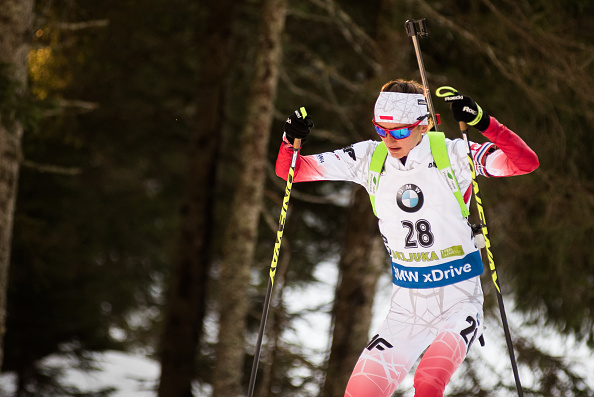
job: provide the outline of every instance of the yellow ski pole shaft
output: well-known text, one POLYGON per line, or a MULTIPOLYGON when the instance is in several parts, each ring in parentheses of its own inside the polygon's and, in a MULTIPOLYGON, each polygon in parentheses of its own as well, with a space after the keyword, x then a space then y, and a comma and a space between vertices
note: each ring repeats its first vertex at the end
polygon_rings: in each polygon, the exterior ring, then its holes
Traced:
MULTIPOLYGON (((490 242, 485 214, 479 187, 476 176, 476 172, 472 155, 470 143, 468 139, 468 127, 466 122, 459 122, 460 131, 466 144, 469 163, 472 179, 472 188, 474 193, 477 210, 479 217, 485 242, 485 247, 492 279, 496 289, 496 294, 507 346, 517 391, 519 397, 523 397, 523 392, 520 380, 508 322, 498 278, 496 270, 490 242)), ((436 89, 436 96, 443 97, 457 95, 458 91, 452 87, 444 86, 436 89)))
MULTIPOLYGON (((289 201, 291 193, 296 163, 301 142, 301 139, 295 139, 293 145, 293 151, 292 158, 288 174, 284 197, 282 205, 277 234, 270 268, 267 288, 257 341, 253 361, 247 397, 252 397, 254 390, 262 343, 265 330, 272 292, 284 229, 289 201)), ((307 114, 305 108, 301 107, 300 111, 304 119, 307 114)))
POLYGON ((484 209, 476 176, 476 172, 472 155, 470 143, 468 139, 468 125, 464 122, 459 122, 460 129, 464 140, 466 142, 468 158, 472 177, 472 186, 477 210, 482 228, 482 233, 485 240, 485 247, 492 279, 496 289, 496 293, 506 341, 511 363, 516 386, 519 397, 523 397, 523 392, 520 380, 512 341, 502 295, 496 270, 489 237, 484 209))

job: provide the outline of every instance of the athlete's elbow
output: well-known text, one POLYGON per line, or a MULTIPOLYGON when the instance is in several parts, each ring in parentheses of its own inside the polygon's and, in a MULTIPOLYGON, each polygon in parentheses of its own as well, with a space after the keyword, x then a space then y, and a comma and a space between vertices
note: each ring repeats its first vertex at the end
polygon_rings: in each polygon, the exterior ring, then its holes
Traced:
POLYGON ((276 175, 286 181, 287 179, 288 173, 288 169, 286 172, 282 172, 284 171, 278 167, 275 170, 276 175))
POLYGON ((539 159, 535 152, 533 154, 530 159, 523 164, 522 169, 525 173, 530 173, 536 170, 540 165, 539 159))

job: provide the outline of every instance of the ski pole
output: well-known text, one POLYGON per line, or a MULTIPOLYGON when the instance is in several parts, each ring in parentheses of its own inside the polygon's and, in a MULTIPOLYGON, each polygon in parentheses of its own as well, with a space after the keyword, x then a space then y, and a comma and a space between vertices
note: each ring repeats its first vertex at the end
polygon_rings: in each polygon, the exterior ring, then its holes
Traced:
MULTIPOLYGON (((252 367, 247 397, 252 397, 253 395, 261 348, 263 338, 269 309, 273 286, 284 229, 288 207, 299 149, 301 144, 301 139, 295 139, 293 145, 293 152, 285 190, 285 194, 282 205, 277 235, 270 267, 268 283, 260 325, 252 367)), ((305 108, 301 107, 300 112, 304 120, 307 115, 305 108)))
MULTIPOLYGON (((472 182, 475 199, 485 241, 485 246, 487 253, 492 279, 496 288, 496 293, 508 351, 510 358, 517 391, 519 397, 523 397, 523 392, 520 380, 508 323, 493 257, 490 247, 491 245, 488 236, 487 224, 477 179, 469 141, 467 135, 467 124, 459 121, 460 129, 467 146, 467 151, 472 178, 472 182)), ((428 86, 421 54, 420 47, 417 36, 424 37, 428 37, 428 32, 425 23, 425 19, 418 20, 407 20, 405 23, 407 33, 412 39, 417 59, 424 88, 428 95, 426 95, 429 109, 433 117, 436 130, 435 115, 428 86)), ((438 97, 453 95, 458 92, 450 87, 442 87, 435 93, 438 97), (441 88, 445 89, 450 89, 450 92, 441 92, 441 88)))
POLYGON ((425 24, 425 19, 421 19, 419 20, 408 20, 405 22, 405 26, 408 36, 412 38, 414 48, 416 55, 423 86, 424 87, 428 108, 432 118, 435 131, 439 131, 438 128, 439 121, 437 118, 433 105, 431 97, 431 92, 428 88, 428 84, 427 80, 421 51, 419 43, 418 36, 423 37, 428 37, 428 31, 425 24))
MULTIPOLYGON (((513 346, 499 282, 492 252, 484 209, 476 176, 476 172, 468 138, 468 127, 466 122, 459 122, 460 131, 466 144, 472 179, 473 190, 477 209, 482 228, 482 233, 485 240, 485 247, 491 273, 491 277, 496 288, 496 293, 505 336, 517 390, 520 397, 523 396, 523 393, 518 372, 513 346)), ((458 91, 451 87, 444 86, 435 91, 438 97, 443 97, 456 95, 458 91)))

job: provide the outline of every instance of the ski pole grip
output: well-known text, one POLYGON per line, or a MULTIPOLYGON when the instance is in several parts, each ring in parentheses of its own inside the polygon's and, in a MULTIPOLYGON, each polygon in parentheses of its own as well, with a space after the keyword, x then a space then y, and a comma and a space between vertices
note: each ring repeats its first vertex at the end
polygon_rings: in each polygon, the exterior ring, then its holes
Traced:
MULTIPOLYGON (((294 150, 299 150, 299 149, 301 145, 301 139, 295 138, 292 146, 294 150)), ((299 111, 304 121, 307 116, 307 112, 305 108, 306 107, 300 107, 299 111)))
POLYGON ((425 23, 426 19, 425 18, 417 20, 409 20, 405 21, 405 26, 407 33, 408 37, 419 36, 423 38, 428 37, 428 31, 425 23))
MULTIPOLYGON (((436 95, 439 97, 443 97, 454 96, 454 95, 458 94, 458 92, 455 88, 448 86, 441 86, 443 87, 439 87, 436 91, 436 95)), ((459 122, 459 127, 461 132, 465 132, 468 130, 468 126, 466 122, 460 121, 459 122)))

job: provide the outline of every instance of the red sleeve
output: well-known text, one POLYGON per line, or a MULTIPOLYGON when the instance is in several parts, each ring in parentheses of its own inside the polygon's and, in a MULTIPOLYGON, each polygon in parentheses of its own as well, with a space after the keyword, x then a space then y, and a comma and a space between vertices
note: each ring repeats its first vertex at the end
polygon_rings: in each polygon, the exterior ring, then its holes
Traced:
MULTIPOLYGON (((287 143, 283 142, 280 147, 278 155, 276 160, 275 171, 277 176, 287 181, 288 174, 290 167, 292 159, 293 153, 293 148, 287 143)), ((298 157, 297 159, 295 172, 299 168, 301 155, 298 152, 298 157)))
MULTIPOLYGON (((293 182, 299 182, 325 180, 322 174, 322 169, 316 163, 312 156, 302 156, 300 153, 301 148, 300 147, 297 157, 293 182)), ((277 158, 275 168, 276 175, 285 180, 287 180, 293 154, 293 148, 289 143, 282 141, 277 158)))
POLYGON ((485 167, 486 173, 490 176, 510 176, 526 174, 531 172, 538 168, 539 162, 537 155, 520 137, 493 117, 491 117, 489 127, 482 133, 496 146, 498 150, 490 150, 479 163, 485 167))
MULTIPOLYGON (((537 155, 520 137, 493 117, 491 115, 489 127, 482 133, 491 141, 481 144, 475 143, 471 143, 471 150, 476 172, 478 175, 499 177, 521 175, 529 173, 538 168, 539 162, 537 155)), ((464 195, 464 199, 467 204, 471 196, 472 184, 470 184, 464 195)))

